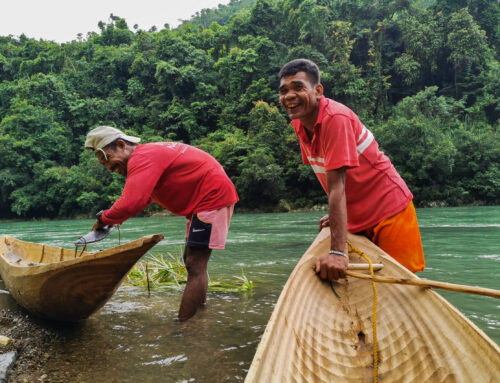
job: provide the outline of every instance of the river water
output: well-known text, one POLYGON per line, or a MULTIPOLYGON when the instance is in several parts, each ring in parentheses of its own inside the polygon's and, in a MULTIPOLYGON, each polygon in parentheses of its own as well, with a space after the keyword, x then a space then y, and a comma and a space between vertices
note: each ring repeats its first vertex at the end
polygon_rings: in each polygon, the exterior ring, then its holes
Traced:
MULTIPOLYGON (((259 341, 283 286, 294 266, 317 234, 317 222, 324 213, 234 214, 226 250, 215 250, 209 264, 209 273, 212 279, 235 282, 242 269, 254 285, 253 294, 208 292, 207 308, 187 322, 179 323, 176 319, 181 292, 153 291, 149 297, 144 288, 122 286, 107 304, 97 313, 78 325, 59 327, 59 336, 52 351, 58 357, 49 359, 46 373, 65 374, 68 382, 232 382, 243 381, 259 341)), ((417 209, 426 257, 427 269, 418 276, 428 279, 500 289, 500 206, 492 207, 417 209)), ((13 222, 0 223, 0 235, 7 234, 23 240, 71 248, 74 241, 90 230, 93 221, 87 220, 67 221, 13 222)), ((151 250, 152 253, 179 252, 184 242, 185 221, 183 217, 133 218, 122 225, 120 235, 122 243, 149 234, 162 233, 166 238, 151 250)), ((498 300, 481 296, 438 291, 496 342, 500 345, 500 304, 498 300)), ((119 244, 116 230, 105 240, 93 245, 90 250, 97 250, 119 244)), ((10 307, 17 307, 10 301, 10 307)))

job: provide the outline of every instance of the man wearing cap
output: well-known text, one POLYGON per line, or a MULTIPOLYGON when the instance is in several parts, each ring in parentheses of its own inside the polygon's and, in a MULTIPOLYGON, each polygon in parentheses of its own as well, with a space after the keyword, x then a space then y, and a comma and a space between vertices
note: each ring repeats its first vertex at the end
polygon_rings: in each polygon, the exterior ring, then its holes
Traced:
POLYGON ((175 214, 184 216, 188 219, 184 260, 189 275, 178 314, 179 320, 187 320, 195 314, 198 308, 205 303, 208 283, 207 265, 212 249, 224 249, 234 205, 239 200, 234 186, 221 165, 208 153, 186 144, 174 142, 157 142, 139 145, 140 138, 126 135, 118 129, 107 126, 98 126, 87 134, 85 148, 93 150, 100 163, 110 171, 126 176, 125 186, 120 198, 108 209, 99 214, 93 229, 97 229, 105 225, 119 224, 132 217, 154 202, 175 214))

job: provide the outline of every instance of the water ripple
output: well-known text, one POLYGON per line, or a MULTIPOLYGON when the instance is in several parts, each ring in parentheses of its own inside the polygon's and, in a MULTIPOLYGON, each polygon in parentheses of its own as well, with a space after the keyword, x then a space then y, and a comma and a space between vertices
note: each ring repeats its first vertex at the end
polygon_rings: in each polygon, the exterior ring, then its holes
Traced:
POLYGON ((183 362, 188 360, 188 359, 185 354, 181 354, 173 357, 165 358, 161 360, 149 362, 143 362, 142 365, 156 365, 169 366, 173 364, 171 363, 178 362, 183 362))
POLYGON ((500 261, 500 254, 492 254, 490 255, 484 255, 478 256, 478 258, 487 259, 489 259, 495 261, 500 261))

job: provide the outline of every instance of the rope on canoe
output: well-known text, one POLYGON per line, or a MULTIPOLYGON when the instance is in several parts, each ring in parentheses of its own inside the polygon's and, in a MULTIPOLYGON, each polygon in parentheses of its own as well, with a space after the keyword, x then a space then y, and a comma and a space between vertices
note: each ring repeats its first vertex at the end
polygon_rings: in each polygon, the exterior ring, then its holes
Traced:
MULTIPOLYGON (((372 318, 373 338, 373 363, 374 367, 373 374, 373 382, 376 383, 378 382, 378 352, 377 329, 376 319, 377 305, 377 292, 375 283, 372 279, 373 299, 373 314, 372 318)), ((368 262, 371 276, 374 276, 373 268, 371 259, 365 255, 363 251, 357 248, 349 241, 346 242, 352 250, 364 258, 368 262)))
MULTIPOLYGON (((86 240, 85 243, 82 245, 76 245, 75 243, 75 253, 74 258, 76 258, 77 256, 78 251, 78 247, 81 246, 82 248, 82 249, 79 256, 78 257, 81 257, 85 251, 87 247, 87 245, 86 240)), ((84 238, 83 237, 81 238, 85 240, 84 238)))

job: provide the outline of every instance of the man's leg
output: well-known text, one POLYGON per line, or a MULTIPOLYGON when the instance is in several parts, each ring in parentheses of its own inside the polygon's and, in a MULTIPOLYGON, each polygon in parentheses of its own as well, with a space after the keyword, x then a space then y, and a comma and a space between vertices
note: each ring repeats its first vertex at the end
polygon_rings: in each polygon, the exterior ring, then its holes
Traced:
POLYGON ((203 305, 206 301, 206 296, 208 284, 207 267, 208 261, 211 253, 211 249, 205 248, 197 248, 185 245, 184 259, 188 275, 187 283, 183 295, 178 315, 179 320, 183 321, 189 319, 195 314, 199 307, 203 305))
POLYGON ((186 236, 186 243, 184 255, 184 260, 188 273, 188 277, 179 312, 179 320, 187 320, 195 314, 198 308, 206 302, 206 294, 208 285, 207 266, 212 249, 224 249, 230 222, 233 211, 233 206, 229 206, 218 210, 197 213, 188 221, 186 236))

